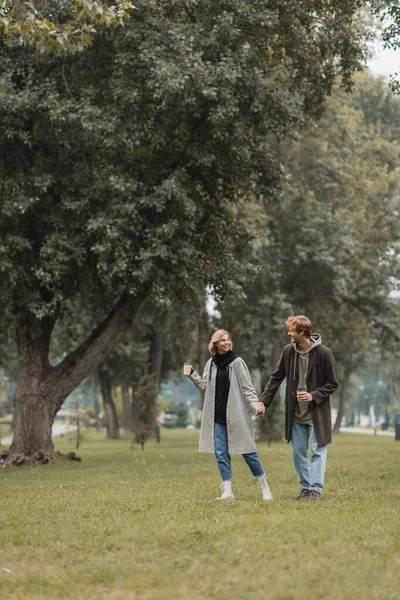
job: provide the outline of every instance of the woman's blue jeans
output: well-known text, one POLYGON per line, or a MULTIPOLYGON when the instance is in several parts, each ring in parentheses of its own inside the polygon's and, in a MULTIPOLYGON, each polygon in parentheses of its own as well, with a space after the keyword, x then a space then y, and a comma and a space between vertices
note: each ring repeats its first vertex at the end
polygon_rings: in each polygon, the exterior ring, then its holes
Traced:
POLYGON ((327 455, 327 446, 318 446, 313 424, 302 424, 294 423, 292 426, 291 437, 291 441, 293 456, 293 461, 300 485, 305 489, 310 490, 314 490, 320 493, 323 491, 325 471, 327 455), (308 457, 308 444, 309 440, 311 448, 311 464, 308 457))
MULTIPOLYGON (((214 442, 215 454, 222 481, 231 481, 232 477, 231 458, 229 452, 227 430, 227 426, 215 422, 214 427, 214 442)), ((243 457, 251 471, 252 475, 255 477, 260 477, 264 475, 264 471, 259 458, 257 452, 251 452, 253 453, 242 454, 243 457)))

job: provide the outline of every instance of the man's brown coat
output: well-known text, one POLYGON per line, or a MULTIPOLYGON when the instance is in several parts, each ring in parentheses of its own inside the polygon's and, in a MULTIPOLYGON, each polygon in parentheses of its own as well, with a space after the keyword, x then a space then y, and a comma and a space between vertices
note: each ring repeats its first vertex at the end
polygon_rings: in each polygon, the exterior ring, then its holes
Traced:
MULTIPOLYGON (((332 442, 332 431, 330 397, 338 386, 338 378, 336 364, 331 350, 322 344, 310 351, 307 378, 307 390, 313 397, 310 406, 311 415, 319 447, 324 446, 332 442)), ((285 412, 285 439, 290 443, 292 426, 297 399, 296 392, 299 379, 299 369, 294 344, 288 344, 283 349, 277 364, 262 392, 260 399, 267 407, 269 407, 282 381, 286 378, 285 412)))

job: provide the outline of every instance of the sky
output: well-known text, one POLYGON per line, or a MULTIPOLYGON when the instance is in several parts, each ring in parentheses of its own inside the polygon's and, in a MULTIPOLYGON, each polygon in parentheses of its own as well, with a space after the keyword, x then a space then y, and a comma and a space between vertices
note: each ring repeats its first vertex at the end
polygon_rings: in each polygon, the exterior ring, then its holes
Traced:
POLYGON ((378 42, 376 45, 375 54, 374 58, 369 61, 368 64, 370 69, 375 76, 379 74, 386 75, 395 74, 396 72, 400 73, 400 50, 395 51, 390 49, 384 49, 382 45, 378 42))

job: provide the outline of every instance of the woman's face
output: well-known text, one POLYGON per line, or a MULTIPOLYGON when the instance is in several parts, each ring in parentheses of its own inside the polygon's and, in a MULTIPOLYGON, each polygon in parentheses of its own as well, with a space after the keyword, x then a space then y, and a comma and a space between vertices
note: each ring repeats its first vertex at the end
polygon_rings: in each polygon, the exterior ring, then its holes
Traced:
POLYGON ((223 334, 225 335, 217 342, 217 351, 219 354, 223 354, 230 350, 232 345, 232 343, 230 338, 227 334, 223 334))

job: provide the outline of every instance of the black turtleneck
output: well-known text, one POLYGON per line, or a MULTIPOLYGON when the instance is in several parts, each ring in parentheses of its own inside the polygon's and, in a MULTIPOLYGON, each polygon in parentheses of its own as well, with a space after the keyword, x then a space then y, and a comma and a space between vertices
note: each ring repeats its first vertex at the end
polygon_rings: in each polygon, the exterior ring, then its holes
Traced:
POLYGON ((226 413, 230 382, 229 379, 229 364, 240 355, 230 350, 223 354, 216 354, 212 360, 212 362, 217 366, 215 399, 215 406, 214 421, 217 423, 226 425, 226 413))

